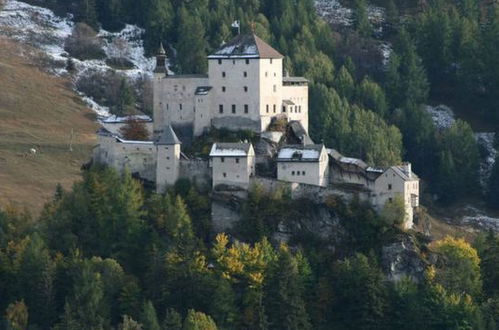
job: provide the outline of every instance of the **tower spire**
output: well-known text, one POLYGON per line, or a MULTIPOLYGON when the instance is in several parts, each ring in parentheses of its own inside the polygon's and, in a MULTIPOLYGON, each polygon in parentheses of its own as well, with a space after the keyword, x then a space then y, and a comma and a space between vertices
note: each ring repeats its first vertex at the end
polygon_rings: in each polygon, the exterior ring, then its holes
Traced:
POLYGON ((160 42, 160 44, 157 55, 156 56, 156 67, 154 71, 156 73, 163 73, 167 74, 166 63, 166 52, 163 46, 162 42, 160 42))

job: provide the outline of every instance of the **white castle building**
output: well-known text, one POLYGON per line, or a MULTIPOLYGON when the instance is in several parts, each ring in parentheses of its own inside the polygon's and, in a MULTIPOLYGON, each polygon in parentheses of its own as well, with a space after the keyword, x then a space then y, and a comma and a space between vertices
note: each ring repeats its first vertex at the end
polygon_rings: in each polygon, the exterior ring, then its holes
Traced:
POLYGON ((265 131, 273 118, 283 117, 291 121, 298 121, 308 133, 308 82, 305 78, 283 76, 283 56, 253 33, 239 36, 224 45, 208 57, 208 75, 169 75, 166 66, 166 56, 162 47, 157 58, 157 65, 154 77, 154 133, 158 134, 169 125, 184 132, 192 131, 194 136, 198 136, 211 127, 219 128, 246 129, 259 133, 265 131))
POLYGON ((384 168, 370 167, 359 159, 345 157, 333 149, 328 149, 322 144, 314 144, 308 134, 308 81, 304 78, 283 76, 283 56, 255 35, 240 35, 207 57, 209 75, 170 75, 166 63, 166 54, 162 46, 159 51, 154 77, 154 122, 147 124, 153 139, 149 141, 130 141, 120 136, 119 128, 122 124, 102 122, 103 127, 97 132, 99 144, 94 148, 94 162, 107 164, 119 171, 126 170, 155 185, 158 192, 163 192, 180 178, 186 178, 212 185, 213 190, 226 188, 247 190, 259 177, 256 162, 274 162, 277 170, 274 175, 265 179, 281 184, 286 183, 318 188, 317 193, 328 192, 347 186, 350 195, 360 194, 379 211, 397 196, 403 197, 406 214, 404 228, 413 227, 413 209, 419 205, 419 180, 408 163, 384 168), (188 140, 195 139, 212 128, 233 130, 250 130, 260 135, 260 143, 268 143, 269 136, 281 136, 283 132, 269 132, 269 125, 275 119, 285 120, 299 144, 281 145, 278 138, 272 142, 280 147, 271 153, 258 153, 251 143, 213 143, 208 159, 191 159, 181 151, 182 139, 188 140))

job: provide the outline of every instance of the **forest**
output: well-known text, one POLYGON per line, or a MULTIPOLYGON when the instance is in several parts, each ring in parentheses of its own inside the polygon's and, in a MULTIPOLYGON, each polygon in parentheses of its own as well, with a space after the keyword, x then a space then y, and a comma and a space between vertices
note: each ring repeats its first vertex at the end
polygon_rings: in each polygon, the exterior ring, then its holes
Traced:
POLYGON ((336 329, 496 329, 499 318, 499 239, 491 233, 479 235, 472 245, 463 240, 449 237, 428 244, 424 238, 416 237, 426 269, 420 279, 406 278, 389 282, 380 265, 381 246, 404 234, 385 217, 379 216, 368 206, 354 200, 350 204, 335 199, 327 203, 328 210, 340 218, 345 231, 340 245, 302 230, 295 231, 288 244, 276 242, 273 235, 279 222, 295 225, 315 206, 306 201, 293 201, 283 192, 268 195, 256 186, 243 207, 243 216, 232 233, 210 235, 209 201, 207 195, 186 180, 181 180, 165 195, 150 194, 129 174, 120 175, 111 169, 94 168, 85 172, 83 181, 75 184, 70 192, 59 187, 37 220, 12 207, 0 212, 0 306, 4 329, 336 329))
MULTIPOLYGON (((212 234, 208 192, 182 179, 165 196, 151 193, 129 174, 120 175, 108 168, 93 168, 83 173, 83 180, 67 191, 59 187, 38 218, 11 206, 0 211, 0 326, 6 329, 404 329, 497 329, 499 322, 499 239, 493 232, 479 234, 472 243, 451 236, 431 243, 422 235, 400 232, 392 213, 376 214, 368 205, 332 200, 326 204, 328 212, 341 221, 343 236, 340 242, 333 242, 301 229, 300 223, 315 206, 306 201, 292 201, 285 191, 270 196, 255 186, 243 208, 242 218, 231 233, 212 234), (418 247, 425 266, 422 277, 390 281, 382 267, 382 247, 408 234, 418 247), (280 223, 296 229, 286 245, 274 238, 280 223)), ((449 128, 437 128, 424 105, 441 101, 464 106, 469 116, 498 127, 499 57, 499 3, 482 0, 410 0, 342 1, 354 10, 352 26, 335 30, 317 15, 313 0, 29 0, 32 4, 47 6, 62 15, 71 13, 89 35, 101 27, 114 32, 128 23, 145 27, 144 41, 149 55, 154 55, 160 42, 164 42, 174 73, 201 73, 207 71, 206 55, 233 37, 232 21, 241 20, 241 33, 254 32, 286 56, 285 67, 291 74, 305 76, 310 82, 310 130, 312 138, 351 156, 365 159, 369 164, 386 165, 408 160, 423 181, 424 196, 432 196, 441 205, 452 205, 471 196, 485 199, 490 207, 499 207, 499 161, 494 167, 485 188, 479 186, 479 149, 470 123, 459 119, 449 128), (368 3, 385 7, 386 19, 381 38, 368 18, 368 3), (391 43, 392 50, 385 65, 379 50, 380 38, 391 43)), ((112 76, 120 86, 113 97, 119 112, 125 112, 134 99, 124 81, 112 76)))

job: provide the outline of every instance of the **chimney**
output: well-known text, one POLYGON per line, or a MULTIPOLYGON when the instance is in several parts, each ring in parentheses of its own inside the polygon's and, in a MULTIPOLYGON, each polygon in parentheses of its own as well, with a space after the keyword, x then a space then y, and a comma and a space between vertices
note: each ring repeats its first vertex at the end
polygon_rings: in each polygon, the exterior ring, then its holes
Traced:
POLYGON ((411 164, 410 162, 404 162, 402 165, 402 169, 405 174, 406 174, 410 179, 412 175, 412 171, 411 164))

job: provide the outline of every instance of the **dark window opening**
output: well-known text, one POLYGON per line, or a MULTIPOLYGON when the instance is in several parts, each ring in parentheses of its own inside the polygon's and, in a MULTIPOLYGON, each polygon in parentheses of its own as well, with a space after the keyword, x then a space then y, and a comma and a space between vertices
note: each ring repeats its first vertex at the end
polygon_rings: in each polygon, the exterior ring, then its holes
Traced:
POLYGON ((232 106, 232 113, 235 114, 236 112, 236 106, 234 103, 232 106))
POLYGON ((246 103, 244 106, 244 112, 247 114, 249 111, 249 107, 246 103))
POLYGON ((219 113, 223 113, 223 105, 219 105, 219 113))

